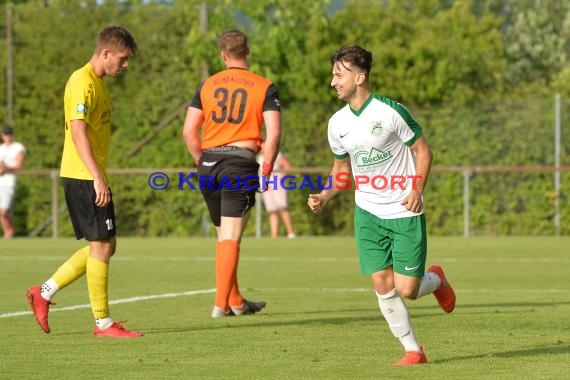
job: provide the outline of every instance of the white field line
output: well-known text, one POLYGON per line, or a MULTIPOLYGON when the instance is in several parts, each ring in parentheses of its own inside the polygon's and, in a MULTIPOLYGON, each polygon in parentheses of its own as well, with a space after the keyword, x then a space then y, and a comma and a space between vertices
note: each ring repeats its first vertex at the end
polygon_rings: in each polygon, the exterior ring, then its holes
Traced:
MULTIPOLYGON (((175 293, 168 293, 156 295, 142 296, 138 296, 132 297, 109 301, 109 304, 117 304, 130 303, 155 299, 172 298, 184 296, 192 296, 196 295, 205 294, 215 293, 216 289, 206 289, 204 290, 200 290, 190 291, 175 293)), ((49 312, 70 311, 82 309, 91 308, 91 304, 81 304, 66 307, 58 308, 50 308, 49 312)), ((21 312, 16 312, 0 314, 0 319, 5 318, 21 316, 26 315, 30 315, 33 313, 30 311, 19 311, 21 312)))
MULTIPOLYGON (((199 290, 143 296, 137 296, 110 301, 109 304, 114 304, 131 303, 150 300, 207 294, 215 293, 215 289, 199 290)), ((479 289, 455 289, 459 293, 553 293, 570 293, 570 289, 499 289, 481 288, 479 289)), ((259 292, 309 292, 313 293, 324 292, 372 292, 371 288, 290 288, 286 289, 278 288, 266 288, 264 289, 255 289, 259 292)), ((59 308, 50 308, 50 312, 71 311, 91 308, 91 304, 82 304, 59 308)), ((0 319, 5 318, 24 316, 31 315, 32 311, 20 311, 0 314, 0 319)))
MULTIPOLYGON (((466 257, 440 258, 428 256, 428 262, 478 263, 517 263, 526 264, 549 263, 570 263, 570 257, 550 258, 532 258, 510 257, 502 257, 480 258, 466 257)), ((345 257, 310 257, 296 256, 274 257, 250 257, 244 256, 240 257, 240 261, 277 262, 285 262, 289 261, 300 262, 356 262, 359 260, 355 252, 354 255, 345 257)), ((151 261, 174 262, 214 261, 214 256, 197 256, 193 257, 173 256, 119 256, 113 256, 112 261, 151 261)), ((0 256, 0 261, 64 261, 68 259, 68 256, 0 256)))

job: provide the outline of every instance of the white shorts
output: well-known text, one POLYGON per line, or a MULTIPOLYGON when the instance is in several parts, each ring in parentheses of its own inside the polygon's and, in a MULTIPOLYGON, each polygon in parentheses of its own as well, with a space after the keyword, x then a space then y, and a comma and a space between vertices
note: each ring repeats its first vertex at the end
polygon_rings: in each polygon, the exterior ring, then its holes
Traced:
POLYGON ((14 194, 14 188, 10 186, 0 186, 0 209, 8 210, 11 208, 14 194))
POLYGON ((262 198, 265 208, 269 212, 274 212, 288 208, 287 195, 287 190, 281 186, 274 189, 270 186, 268 190, 262 193, 262 198))

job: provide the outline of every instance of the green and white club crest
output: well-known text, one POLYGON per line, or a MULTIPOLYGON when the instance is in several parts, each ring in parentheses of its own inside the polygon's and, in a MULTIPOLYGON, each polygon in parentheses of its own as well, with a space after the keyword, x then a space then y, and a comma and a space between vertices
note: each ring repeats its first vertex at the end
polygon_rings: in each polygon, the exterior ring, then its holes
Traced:
POLYGON ((377 136, 376 137, 381 135, 383 131, 383 127, 381 122, 379 121, 375 121, 377 122, 372 123, 371 132, 373 136, 377 136))

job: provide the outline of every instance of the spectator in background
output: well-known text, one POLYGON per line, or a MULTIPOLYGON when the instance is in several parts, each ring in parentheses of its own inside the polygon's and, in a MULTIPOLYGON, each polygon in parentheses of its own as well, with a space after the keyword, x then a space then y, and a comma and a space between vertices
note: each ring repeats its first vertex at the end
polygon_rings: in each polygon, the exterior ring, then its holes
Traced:
POLYGON ((269 184, 266 191, 261 194, 262 200, 265 208, 269 215, 270 234, 271 238, 276 238, 279 234, 279 217, 281 217, 287 233, 287 237, 291 239, 296 237, 294 230, 291 215, 288 209, 287 190, 281 185, 281 181, 289 172, 291 165, 283 153, 279 152, 277 156, 271 176, 271 180, 273 184, 269 184))
POLYGON ((7 125, 3 128, 2 135, 3 142, 0 146, 0 221, 4 234, 4 238, 8 239, 13 237, 14 233, 14 229, 11 209, 17 181, 15 173, 19 172, 24 162, 25 156, 25 149, 24 145, 18 142, 13 140, 13 130, 12 126, 7 125))

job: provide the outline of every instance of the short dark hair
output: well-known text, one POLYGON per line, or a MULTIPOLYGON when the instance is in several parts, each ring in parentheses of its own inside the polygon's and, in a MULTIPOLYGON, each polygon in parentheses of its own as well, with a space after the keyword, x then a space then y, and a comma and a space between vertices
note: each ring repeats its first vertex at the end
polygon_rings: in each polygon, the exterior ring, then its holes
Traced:
POLYGON ((224 32, 217 38, 217 44, 220 50, 228 54, 233 57, 241 58, 245 58, 250 53, 248 45, 247 37, 244 32, 236 29, 232 29, 224 32))
POLYGON ((344 46, 339 48, 331 58, 331 66, 338 62, 347 62, 365 71, 367 79, 371 70, 372 60, 372 53, 369 51, 357 45, 351 46, 344 46))
POLYGON ((118 25, 108 25, 99 32, 96 45, 96 51, 99 52, 103 49, 107 48, 112 49, 126 49, 130 51, 132 55, 136 54, 137 49, 137 45, 132 35, 125 27, 118 25))
POLYGON ((3 129, 2 133, 5 134, 9 135, 13 134, 13 127, 10 125, 5 125, 3 128, 3 129))

